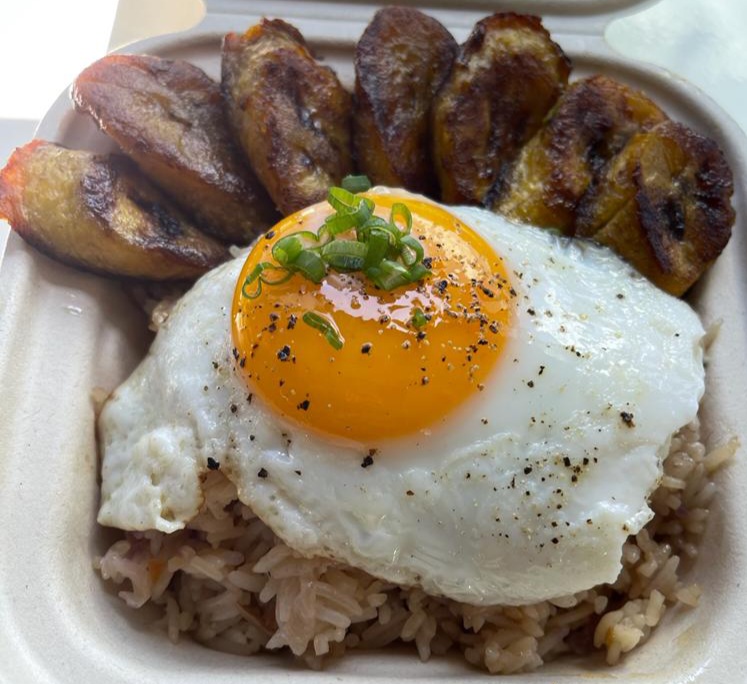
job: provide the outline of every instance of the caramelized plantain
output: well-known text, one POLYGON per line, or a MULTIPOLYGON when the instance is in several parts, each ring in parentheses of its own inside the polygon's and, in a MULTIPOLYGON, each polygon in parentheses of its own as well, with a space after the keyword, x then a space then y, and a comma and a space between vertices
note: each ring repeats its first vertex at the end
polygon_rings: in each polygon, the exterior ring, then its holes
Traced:
POLYGON ((111 55, 99 60, 82 72, 75 81, 72 93, 76 108, 90 114, 105 133, 112 137, 127 155, 134 159, 146 175, 159 186, 206 231, 226 242, 247 244, 277 219, 272 202, 234 144, 226 119, 219 85, 197 67, 185 61, 138 55, 111 55))
POLYGON ((439 22, 415 9, 402 7, 387 7, 378 11, 357 44, 355 58, 356 82, 354 116, 354 147, 359 170, 377 184, 399 187, 436 196, 437 183, 430 150, 430 115, 433 98, 449 72, 458 48, 454 38, 439 22))
POLYGON ((675 296, 683 295, 719 255, 730 239, 735 214, 730 202, 733 189, 732 174, 722 152, 714 141, 698 134, 682 124, 667 121, 646 132, 636 134, 609 166, 599 183, 580 201, 576 235, 589 237, 612 248, 655 284, 675 296))
POLYGON ((56 144, 35 140, 15 151, 0 175, 0 214, 25 241, 46 254, 71 266, 106 275, 159 280, 192 279, 225 260, 229 255, 223 246, 201 233, 156 189, 145 180, 131 161, 122 155, 97 155, 87 152, 69 150, 56 144))
POLYGON ((351 96, 342 86, 333 71, 315 61, 301 35, 295 28, 280 20, 264 20, 241 35, 230 33, 224 37, 222 56, 222 84, 229 115, 234 131, 255 171, 282 213, 288 214, 325 198, 330 185, 338 184, 353 169, 351 150, 351 96))
POLYGON ((524 148, 514 169, 505 198, 493 208, 510 218, 539 226, 556 228, 571 233, 574 225, 577 205, 583 194, 602 173, 607 163, 637 131, 646 130, 667 119, 666 115, 645 95, 605 76, 594 76, 572 84, 560 99, 548 122, 524 148))
POLYGON ((522 147, 541 126, 546 115, 566 85, 571 62, 554 42, 537 17, 508 13, 498 13, 481 20, 461 48, 450 74, 437 96, 433 108, 433 152, 443 200, 452 203, 484 203, 491 206, 503 194, 512 166, 522 147))

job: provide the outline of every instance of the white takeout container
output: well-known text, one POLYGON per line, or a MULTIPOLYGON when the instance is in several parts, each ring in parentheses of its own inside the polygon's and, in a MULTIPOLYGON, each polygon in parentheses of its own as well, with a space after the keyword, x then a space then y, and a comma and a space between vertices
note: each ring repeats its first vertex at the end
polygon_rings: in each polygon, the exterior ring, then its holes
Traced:
MULTIPOLYGON (((117 535, 96 525, 98 482, 92 389, 111 390, 126 377, 145 352, 150 339, 142 313, 119 284, 67 268, 36 253, 12 233, 0 274, 0 591, 0 680, 8 682, 157 682, 170 683, 258 681, 268 682, 385 681, 484 681, 489 675, 471 668, 458 656, 420 662, 412 648, 352 654, 316 673, 279 654, 245 658, 212 651, 185 638, 174 646, 163 632, 151 626, 153 612, 130 610, 92 569, 92 558, 103 553, 117 535)), ((747 164, 745 136, 726 114, 692 85, 661 69, 617 57, 604 42, 603 28, 611 18, 649 3, 626 0, 550 0, 517 2, 510 9, 543 15, 545 25, 574 62, 573 77, 602 72, 645 91, 672 116, 720 142, 736 178, 734 202, 738 216, 732 240, 718 261, 689 297, 707 325, 722 322, 708 365, 708 387, 702 410, 705 439, 711 448, 736 435, 743 443, 747 416, 747 248, 743 225, 747 212, 747 164)), ((747 631, 747 467, 741 447, 734 462, 718 474, 721 496, 715 501, 699 558, 688 574, 705 589, 699 608, 670 610, 648 643, 611 668, 600 657, 560 660, 535 673, 502 679, 525 682, 737 682, 746 680, 747 654, 742 638, 747 631)), ((227 30, 243 31, 262 16, 281 17, 293 23, 349 87, 353 84, 352 56, 355 42, 376 10, 374 4, 281 0, 247 3, 226 0, 209 2, 203 23, 187 32, 141 41, 121 51, 188 59, 218 79, 220 39, 227 30)), ((36 136, 80 148, 103 150, 112 148, 88 118, 75 113, 65 92, 43 119, 36 136)), ((431 7, 420 7, 443 22, 461 42, 477 20, 495 10, 498 3, 476 0, 454 10, 455 3, 432 1, 431 7)))

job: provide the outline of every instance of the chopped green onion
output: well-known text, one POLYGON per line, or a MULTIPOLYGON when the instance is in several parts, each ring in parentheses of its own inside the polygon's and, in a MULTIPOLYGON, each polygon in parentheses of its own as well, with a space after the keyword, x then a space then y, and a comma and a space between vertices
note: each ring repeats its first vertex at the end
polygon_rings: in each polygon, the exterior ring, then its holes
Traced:
POLYGON ((340 187, 333 187, 329 190, 327 199, 330 205, 339 213, 347 214, 357 212, 362 205, 369 209, 369 214, 373 212, 374 204, 372 200, 368 198, 358 196, 340 187))
POLYGON ((362 269, 364 265, 368 250, 368 244, 349 240, 339 240, 328 243, 322 248, 320 254, 325 263, 335 269, 341 271, 358 271, 362 269))
POLYGON ((326 318, 319 314, 307 311, 302 315, 302 321, 311 327, 320 331, 332 347, 338 350, 342 348, 343 344, 343 340, 340 335, 334 324, 326 318))
POLYGON ((369 190, 371 187, 371 183, 367 176, 363 175, 348 175, 342 179, 341 186, 342 184, 343 189, 355 194, 369 190))
POLYGON ((261 293, 262 288, 262 284, 275 285, 283 283, 290 279, 293 274, 292 272, 286 272, 279 279, 269 280, 262 274, 267 270, 274 270, 285 271, 286 269, 270 262, 260 262, 245 279, 242 289, 242 296, 251 299, 258 297, 261 293), (252 293, 248 292, 247 287, 256 281, 256 290, 252 293))
POLYGON ((326 274, 326 266, 320 255, 313 251, 307 249, 301 251, 292 265, 292 269, 300 272, 308 279, 319 284, 326 274))
POLYGON ((388 259, 384 259, 377 265, 366 270, 366 275, 380 288, 387 291, 392 290, 412 282, 409 271, 406 267, 399 263, 388 259))
POLYGON ((365 270, 381 262, 385 257, 389 249, 390 243, 390 234, 380 228, 374 228, 370 231, 367 243, 367 252, 363 268, 365 270))
POLYGON ((417 263, 422 262, 424 255, 424 248, 419 240, 410 235, 405 235, 400 240, 400 245, 402 246, 401 255, 403 263, 407 266, 412 266, 417 263))
POLYGON ((281 284, 297 273, 316 283, 320 283, 330 269, 342 272, 362 271, 378 288, 388 291, 416 282, 430 274, 429 264, 420 241, 411 235, 412 214, 404 203, 393 203, 388 220, 374 214, 375 204, 370 198, 354 194, 370 187, 368 179, 363 176, 346 177, 343 187, 331 187, 328 194, 328 202, 336 212, 327 218, 317 232, 301 231, 280 238, 272 247, 272 255, 277 263, 265 262, 258 264, 246 278, 242 291, 243 296, 252 299, 260 295, 263 285, 281 284), (280 271, 281 275, 276 279, 268 278, 266 272, 270 270, 280 271), (337 237, 341 234, 355 230, 355 239, 337 237))
POLYGON ((413 326, 419 329, 423 327, 427 324, 428 320, 426 316, 420 308, 416 308, 413 314, 412 321, 411 321, 413 326))
POLYGON ((394 203, 391 209, 390 218, 390 222, 393 226, 397 226, 397 218, 403 218, 405 225, 404 235, 409 235, 412 225, 412 216, 408 207, 401 203, 394 203))
POLYGON ((421 262, 415 264, 410 267, 409 271, 411 282, 417 282, 425 277, 430 274, 430 270, 421 262))
POLYGON ((300 238, 297 234, 292 234, 277 241, 272 249, 272 256, 280 265, 285 266, 293 263, 303 249, 303 244, 300 238))

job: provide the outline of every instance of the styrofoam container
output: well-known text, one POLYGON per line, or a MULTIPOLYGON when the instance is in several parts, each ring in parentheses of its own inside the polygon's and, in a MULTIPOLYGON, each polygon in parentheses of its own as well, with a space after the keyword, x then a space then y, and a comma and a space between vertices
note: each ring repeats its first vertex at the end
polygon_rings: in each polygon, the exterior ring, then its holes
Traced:
MULTIPOLYGON (((97 526, 98 470, 92 389, 112 390, 143 356, 150 339, 143 315, 120 284, 69 269, 33 251, 13 233, 9 241, 0 276, 0 544, 0 680, 10 682, 220 682, 251 681, 284 682, 442 680, 478 681, 490 676, 470 668, 459 657, 435 658, 424 665, 411 649, 351 654, 319 674, 277 654, 246 658, 215 652, 186 639, 175 645, 152 624, 153 612, 129 610, 92 569, 92 557, 102 554, 117 535, 97 526)), ((735 175, 737 224, 726 251, 689 297, 707 325, 720 321, 722 326, 708 365, 708 386, 701 413, 708 446, 716 446, 736 435, 743 443, 747 419, 747 248, 743 224, 747 211, 747 145, 743 134, 727 115, 693 86, 663 70, 616 57, 603 40, 603 27, 612 18, 646 4, 623 0, 518 2, 512 9, 544 15, 545 24, 574 62, 574 77, 601 72, 646 91, 672 116, 720 142, 735 175)), ((503 681, 540 682, 574 681, 744 682, 747 658, 742 636, 747 632, 747 467, 741 447, 734 462, 718 475, 721 496, 715 502, 700 556, 688 574, 705 589, 698 609, 669 611, 649 642, 612 668, 600 658, 560 660, 535 673, 503 681)), ((369 4, 314 3, 284 0, 248 3, 227 0, 208 3, 205 20, 189 32, 137 42, 122 51, 188 59, 218 78, 220 40, 227 30, 241 31, 264 15, 282 17, 294 23, 349 87, 353 84, 352 50, 376 8, 369 4)), ((39 127, 37 136, 79 148, 102 150, 111 147, 88 118, 74 113, 66 92, 55 102, 39 127)), ((461 42, 477 20, 496 9, 488 0, 453 9, 454 3, 433 3, 426 11, 441 20, 461 42)))

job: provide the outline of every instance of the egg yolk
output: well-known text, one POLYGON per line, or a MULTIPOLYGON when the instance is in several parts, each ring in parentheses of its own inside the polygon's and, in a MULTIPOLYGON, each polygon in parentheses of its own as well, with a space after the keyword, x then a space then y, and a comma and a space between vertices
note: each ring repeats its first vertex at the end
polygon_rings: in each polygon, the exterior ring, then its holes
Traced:
POLYGON ((233 299, 232 330, 237 366, 251 390, 284 416, 311 431, 369 445, 436 426, 482 388, 484 381, 499 358, 510 323, 512 290, 502 260, 478 234, 442 208, 423 201, 366 193, 375 203, 374 214, 387 218, 394 202, 405 203, 412 214, 412 235, 421 241, 431 273, 418 282, 389 291, 380 290, 362 273, 341 273, 331 270, 318 285, 298 273, 282 284, 264 284, 259 295, 251 299, 243 292, 246 278, 260 262, 274 262, 271 249, 278 239, 298 231, 317 231, 333 209, 326 203, 315 205, 285 218, 256 243, 244 266, 233 299), (343 347, 336 349, 320 330, 302 320, 305 313, 312 312, 333 327, 343 347))

